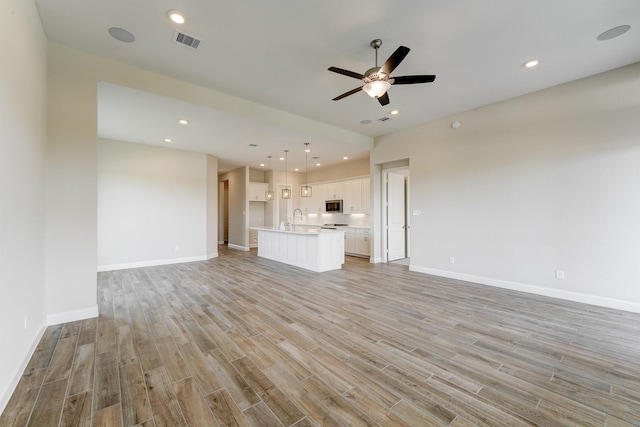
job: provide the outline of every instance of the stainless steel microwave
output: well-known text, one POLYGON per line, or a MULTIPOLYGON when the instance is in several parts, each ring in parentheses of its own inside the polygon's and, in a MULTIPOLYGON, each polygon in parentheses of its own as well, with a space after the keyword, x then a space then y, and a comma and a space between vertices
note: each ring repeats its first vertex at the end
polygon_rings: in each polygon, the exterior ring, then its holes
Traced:
POLYGON ((343 200, 327 200, 325 203, 325 212, 335 212, 342 213, 343 211, 343 200))

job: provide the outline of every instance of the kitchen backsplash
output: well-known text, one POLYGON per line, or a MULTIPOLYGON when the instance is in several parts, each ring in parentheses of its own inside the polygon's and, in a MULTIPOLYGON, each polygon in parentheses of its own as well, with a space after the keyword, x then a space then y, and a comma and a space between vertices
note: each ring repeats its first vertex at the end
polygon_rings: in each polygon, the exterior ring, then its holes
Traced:
POLYGON ((316 225, 331 224, 346 224, 353 227, 370 227, 370 215, 366 214, 350 214, 328 213, 321 214, 307 214, 303 216, 306 220, 306 224, 316 225))

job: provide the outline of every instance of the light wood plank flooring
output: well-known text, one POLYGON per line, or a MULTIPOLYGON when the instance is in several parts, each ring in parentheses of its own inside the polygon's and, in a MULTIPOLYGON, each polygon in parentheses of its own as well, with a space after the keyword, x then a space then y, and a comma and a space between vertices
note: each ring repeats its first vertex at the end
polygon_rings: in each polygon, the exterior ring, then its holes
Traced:
POLYGON ((220 247, 220 258, 204 262, 99 273, 99 318, 49 327, 0 420, 0 426, 306 426, 315 425, 482 426, 561 425, 598 426, 640 426, 640 315, 412 273, 400 265, 373 265, 364 260, 349 257, 344 270, 317 274, 220 247))

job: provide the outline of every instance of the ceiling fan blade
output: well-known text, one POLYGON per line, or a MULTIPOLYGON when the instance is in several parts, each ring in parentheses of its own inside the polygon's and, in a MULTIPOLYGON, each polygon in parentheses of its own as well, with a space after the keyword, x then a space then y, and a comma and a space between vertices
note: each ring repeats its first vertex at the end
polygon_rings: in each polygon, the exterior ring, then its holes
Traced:
POLYGON ((329 67, 328 70, 333 72, 351 77, 362 80, 364 77, 364 75, 354 72, 335 67, 329 67))
POLYGON ((377 98, 381 106, 385 106, 385 105, 389 104, 389 97, 387 92, 385 92, 385 94, 377 98))
POLYGON ((382 66, 379 73, 383 73, 387 75, 387 76, 399 65, 409 52, 410 50, 409 48, 404 46, 400 46, 387 60, 382 66))
POLYGON ((396 77, 389 79, 391 84, 397 84, 401 85, 406 84, 429 83, 434 81, 436 77, 435 75, 413 75, 409 76, 404 76, 396 77))
POLYGON ((339 100, 356 93, 362 90, 362 87, 358 87, 358 88, 353 89, 334 98, 331 100, 335 101, 339 100))

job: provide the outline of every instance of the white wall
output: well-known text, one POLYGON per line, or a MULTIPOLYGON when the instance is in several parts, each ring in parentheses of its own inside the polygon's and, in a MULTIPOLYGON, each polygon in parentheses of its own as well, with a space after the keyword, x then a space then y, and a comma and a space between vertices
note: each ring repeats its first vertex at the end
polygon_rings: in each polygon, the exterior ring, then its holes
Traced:
POLYGON ((0 413, 4 409, 30 354, 39 338, 46 320, 44 276, 44 156, 46 140, 46 40, 33 2, 21 0, 9 0, 4 2, 0 16, 0 37, 5 40, 2 49, 2 64, 0 68, 0 294, 0 392, 0 413))
POLYGON ((640 271, 637 267, 640 256, 640 89, 640 63, 628 67, 460 114, 402 132, 377 138, 371 159, 376 184, 375 219, 377 226, 375 252, 380 257, 380 164, 397 159, 410 158, 412 209, 422 209, 422 215, 411 217, 411 263, 414 270, 640 312, 640 271), (453 120, 459 120, 463 126, 456 131, 450 126, 453 120), (555 279, 556 270, 564 270, 565 280, 555 279), (455 264, 449 264, 449 257, 455 257, 455 264))
MULTIPOLYGON (((98 195, 98 270, 102 271, 148 265, 157 265, 206 259, 209 209, 208 202, 208 156, 205 154, 147 145, 100 139, 98 145, 98 167, 97 171, 98 195)), ((212 187, 217 191, 217 179, 212 187)), ((217 235, 213 239, 217 242, 217 235)))

